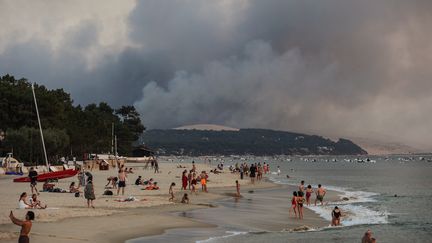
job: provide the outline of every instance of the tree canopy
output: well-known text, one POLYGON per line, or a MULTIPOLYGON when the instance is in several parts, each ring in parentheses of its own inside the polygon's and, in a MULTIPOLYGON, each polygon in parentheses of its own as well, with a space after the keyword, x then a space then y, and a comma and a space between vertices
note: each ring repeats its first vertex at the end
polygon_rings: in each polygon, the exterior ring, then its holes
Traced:
MULTIPOLYGON (((56 162, 59 157, 66 156, 81 158, 84 153, 107 153, 111 152, 112 127, 113 123, 118 143, 118 154, 123 155, 130 155, 133 148, 133 143, 138 139, 145 129, 141 122, 140 115, 133 106, 123 106, 115 110, 104 102, 97 104, 89 104, 85 107, 74 105, 70 95, 62 89, 49 90, 43 85, 35 84, 35 91, 48 155, 50 162, 56 162)), ((32 163, 41 163, 43 159, 42 147, 30 82, 25 79, 16 79, 10 75, 0 76, 0 131, 5 133, 4 139, 0 141, 0 156, 4 156, 8 152, 13 152, 15 157, 22 161, 32 163)))

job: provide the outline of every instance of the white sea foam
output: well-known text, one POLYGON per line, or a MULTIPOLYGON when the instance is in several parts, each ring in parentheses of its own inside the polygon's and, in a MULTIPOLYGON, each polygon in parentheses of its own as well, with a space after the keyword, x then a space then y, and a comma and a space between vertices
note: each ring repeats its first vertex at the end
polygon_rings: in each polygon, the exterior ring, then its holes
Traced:
MULTIPOLYGON (((331 186, 327 186, 326 189, 339 192, 340 194, 341 201, 333 202, 324 206, 312 206, 308 207, 323 218, 327 220, 331 221, 331 212, 336 205, 345 213, 340 223, 344 226, 349 226, 367 224, 384 224, 389 222, 387 221, 389 213, 385 211, 374 210, 366 206, 369 203, 376 202, 375 196, 380 195, 377 193, 361 191, 353 191, 347 188, 331 186), (344 198, 348 198, 348 200, 342 200, 344 198)), ((296 186, 298 185, 291 182, 284 178, 268 178, 275 183, 296 186)))
POLYGON ((248 233, 249 232, 233 231, 226 231, 227 235, 211 237, 205 240, 196 241, 196 243, 212 242, 217 240, 220 239, 231 237, 239 235, 243 235, 248 233))

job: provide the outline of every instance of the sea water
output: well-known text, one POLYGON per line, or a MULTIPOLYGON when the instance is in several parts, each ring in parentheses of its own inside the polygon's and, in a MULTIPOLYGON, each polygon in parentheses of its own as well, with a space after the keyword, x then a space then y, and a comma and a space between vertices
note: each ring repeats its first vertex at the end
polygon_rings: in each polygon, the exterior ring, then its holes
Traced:
POLYGON ((270 164, 270 170, 275 172, 280 165, 281 174, 273 173, 267 174, 268 178, 274 182, 282 185, 298 185, 301 180, 305 180, 305 185, 311 184, 315 189, 317 184, 321 184, 327 189, 336 191, 350 200, 342 200, 322 206, 314 206, 308 207, 329 222, 331 218, 331 211, 336 205, 348 215, 342 218, 341 227, 323 227, 303 232, 289 232, 282 230, 285 220, 294 220, 286 216, 292 192, 287 192, 285 187, 274 189, 258 191, 238 201, 227 199, 216 202, 221 207, 185 212, 184 216, 219 225, 217 228, 201 230, 177 230, 169 231, 164 235, 156 237, 145 237, 133 242, 165 242, 175 238, 177 242, 296 242, 359 242, 365 231, 371 229, 375 238, 380 242, 432 242, 432 163, 422 160, 417 157, 410 159, 403 159, 396 157, 374 157, 371 162, 359 163, 354 158, 344 157, 279 157, 275 158, 255 157, 240 159, 223 158, 226 167, 231 164, 246 162, 250 163, 257 162, 270 164))

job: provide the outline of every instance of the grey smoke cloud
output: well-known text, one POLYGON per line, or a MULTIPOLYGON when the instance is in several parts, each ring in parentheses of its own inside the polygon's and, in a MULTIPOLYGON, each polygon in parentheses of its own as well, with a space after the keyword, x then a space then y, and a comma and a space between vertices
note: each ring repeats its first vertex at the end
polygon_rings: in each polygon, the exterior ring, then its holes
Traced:
POLYGON ((432 69, 432 33, 428 30, 432 19, 432 1, 338 1, 334 0, 318 1, 247 0, 235 1, 154 1, 124 1, 111 8, 99 9, 103 1, 87 7, 85 2, 67 2, 53 6, 52 17, 43 9, 47 2, 38 3, 30 8, 24 8, 25 2, 7 0, 0 9, 0 19, 10 22, 0 33, 0 73, 8 72, 43 83, 52 88, 62 87, 71 92, 77 103, 83 104, 105 100, 114 105, 135 104, 141 113, 145 125, 150 128, 167 128, 193 123, 215 123, 239 127, 257 127, 312 132, 330 136, 393 137, 416 146, 432 147, 428 134, 432 112, 432 69), (32 21, 13 20, 8 13, 15 9, 27 9, 30 16, 36 12, 32 21))

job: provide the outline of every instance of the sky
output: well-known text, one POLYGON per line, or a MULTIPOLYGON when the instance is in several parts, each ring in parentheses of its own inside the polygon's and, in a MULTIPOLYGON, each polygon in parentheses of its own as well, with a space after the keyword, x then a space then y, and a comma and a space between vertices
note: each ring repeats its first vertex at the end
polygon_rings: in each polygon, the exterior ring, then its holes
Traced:
POLYGON ((62 1, 48 0, 33 1, 15 0, 0 0, 0 75, 9 74, 45 85, 49 88, 63 88, 70 93, 77 105, 105 101, 114 107, 128 104, 135 105, 147 128, 171 128, 189 124, 210 123, 242 128, 266 128, 311 133, 334 137, 362 137, 403 142, 419 148, 432 149, 432 30, 432 0, 376 0, 351 1, 341 0, 221 0, 217 1, 185 0, 62 1))

